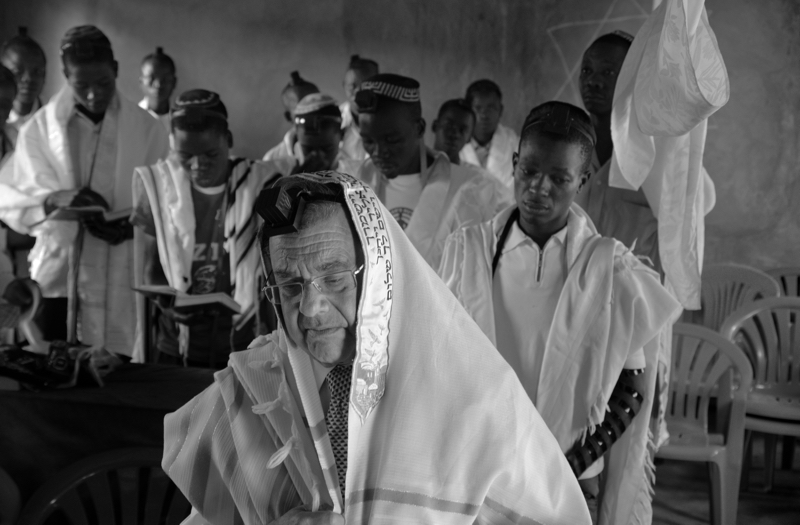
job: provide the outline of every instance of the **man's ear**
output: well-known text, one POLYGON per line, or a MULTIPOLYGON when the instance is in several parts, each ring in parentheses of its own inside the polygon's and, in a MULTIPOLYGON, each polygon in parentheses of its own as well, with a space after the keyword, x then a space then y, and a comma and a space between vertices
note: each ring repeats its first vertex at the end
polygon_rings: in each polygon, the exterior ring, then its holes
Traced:
POLYGON ((439 124, 438 123, 438 119, 436 119, 432 122, 431 129, 434 133, 438 131, 439 124))
POLYGON ((591 170, 588 169, 581 173, 580 184, 578 190, 579 193, 588 182, 591 176, 591 170))
POLYGON ((418 130, 418 136, 420 137, 424 137, 425 132, 426 128, 426 122, 424 118, 420 117, 417 122, 418 130))
POLYGON ((289 111, 284 111, 284 117, 286 121, 291 123, 292 121, 291 115, 289 111))
POLYGON ((514 152, 512 155, 512 165, 514 170, 515 170, 519 161, 519 154, 518 152, 514 152))
POLYGON ((502 102, 501 101, 500 108, 499 116, 502 117, 504 109, 502 102))
POLYGON ((228 148, 232 148, 234 144, 232 132, 229 130, 226 131, 226 136, 228 148))
POLYGON ((114 73, 115 80, 118 76, 118 63, 115 59, 112 64, 112 68, 114 73))

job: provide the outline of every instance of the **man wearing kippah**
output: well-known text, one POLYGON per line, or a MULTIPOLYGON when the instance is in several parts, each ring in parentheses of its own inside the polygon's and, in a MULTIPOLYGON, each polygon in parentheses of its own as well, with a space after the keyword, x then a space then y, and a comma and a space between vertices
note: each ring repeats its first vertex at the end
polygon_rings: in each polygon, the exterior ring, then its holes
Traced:
POLYGON ((166 304, 160 304, 159 332, 156 344, 161 362, 216 368, 225 367, 231 351, 245 349, 260 329, 259 257, 255 239, 260 220, 253 212, 255 199, 264 187, 283 175, 288 175, 294 166, 294 159, 277 159, 273 161, 255 161, 229 156, 234 137, 229 129, 227 110, 217 93, 195 88, 183 93, 176 99, 171 112, 171 152, 168 158, 148 167, 137 168, 134 177, 134 197, 137 204, 131 220, 141 237, 144 283, 149 284, 165 284, 181 292, 196 295, 222 292, 232 296, 242 309, 239 315, 211 310, 189 315, 178 313, 166 304))
POLYGON ((399 223, 414 246, 433 268, 437 268, 446 236, 465 224, 487 220, 500 208, 504 207, 503 194, 500 184, 491 177, 484 177, 473 171, 451 163, 446 154, 428 150, 424 144, 425 121, 422 117, 418 82, 410 78, 392 74, 379 74, 363 82, 356 98, 359 114, 359 126, 365 149, 370 156, 359 168, 358 177, 372 187, 386 208, 399 223))
POLYGON ((346 157, 358 161, 363 161, 366 157, 358 126, 357 109, 355 102, 355 95, 364 80, 380 73, 379 67, 376 61, 356 55, 352 55, 343 80, 343 86, 346 99, 339 107, 342 117, 343 140, 341 149, 346 157))
POLYGON ((69 251, 81 255, 74 268, 77 274, 77 313, 80 320, 78 338, 85 344, 102 347, 114 353, 129 355, 133 352, 135 335, 135 301, 131 285, 134 280, 132 249, 133 230, 127 218, 106 222, 100 214, 91 215, 80 222, 44 220, 50 213, 62 208, 96 205, 119 213, 132 207, 132 176, 135 166, 151 164, 168 152, 168 138, 163 126, 143 110, 123 97, 116 89, 117 65, 109 39, 95 26, 80 26, 68 30, 61 42, 60 52, 67 84, 20 130, 15 155, 13 185, 19 198, 9 206, 3 218, 14 230, 33 233, 37 242, 30 254, 31 276, 39 285, 54 314, 49 326, 65 326, 69 251))
POLYGON ((319 93, 313 93, 305 96, 297 105, 294 112, 294 122, 300 155, 295 157, 297 163, 293 171, 297 173, 309 173, 320 171, 333 170, 350 174, 354 173, 359 163, 346 157, 342 152, 340 147, 344 131, 342 127, 342 117, 338 106, 332 97, 319 93))
POLYGON ((281 94, 281 98, 284 109, 284 118, 290 123, 291 127, 286 133, 282 141, 271 149, 264 155, 263 160, 267 161, 277 158, 286 158, 294 156, 299 156, 299 149, 294 122, 294 114, 296 107, 301 100, 306 96, 313 93, 320 93, 316 85, 302 78, 298 71, 292 71, 290 82, 285 86, 281 94))
POLYGON ((465 96, 467 102, 472 108, 476 116, 476 123, 471 140, 461 149, 461 159, 466 163, 477 165, 490 173, 509 188, 513 186, 511 158, 517 146, 519 139, 514 131, 500 123, 503 112, 502 93, 499 86, 494 82, 488 79, 482 79, 474 82, 468 87, 465 96))
POLYGON ((592 152, 596 139, 589 116, 580 108, 561 102, 549 102, 533 109, 523 125, 521 141, 513 158, 515 205, 501 212, 490 221, 462 229, 448 237, 439 274, 479 326, 518 375, 526 391, 554 435, 579 480, 592 514, 596 514, 601 471, 605 470, 600 524, 649 523, 653 472, 648 434, 655 389, 657 357, 680 306, 660 283, 658 275, 641 262, 619 241, 599 236, 585 212, 572 202, 588 180, 592 152))

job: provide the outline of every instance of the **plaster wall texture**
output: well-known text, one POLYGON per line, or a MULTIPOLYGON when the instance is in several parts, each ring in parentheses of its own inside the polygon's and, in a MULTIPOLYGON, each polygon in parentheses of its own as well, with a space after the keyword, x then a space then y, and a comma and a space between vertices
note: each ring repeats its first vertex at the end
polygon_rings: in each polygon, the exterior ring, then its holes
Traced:
MULTIPOLYGON (((57 51, 60 38, 69 27, 87 22, 100 26, 112 40, 120 64, 119 87, 130 99, 139 100, 138 77, 141 58, 161 45, 178 65, 178 91, 199 87, 218 91, 228 105, 237 154, 258 158, 280 140, 287 129, 279 94, 295 69, 326 92, 343 100, 341 81, 349 55, 356 53, 379 61, 382 71, 410 75, 421 81, 424 116, 431 123, 441 102, 462 95, 470 81, 488 76, 504 89, 504 123, 518 130, 529 109, 553 98, 581 104, 576 85, 581 55, 595 37, 619 28, 634 34, 653 6, 653 0, 415 0, 400 2, 375 0, 3 0, 0 4, 0 40, 13 35, 19 25, 27 25, 32 36, 41 42, 49 58, 46 97, 64 85, 57 51)), ((800 121, 800 3, 790 0, 707 0, 706 5, 728 68, 732 90, 730 103, 710 119, 705 164, 717 186, 717 206, 707 218, 706 263, 733 261, 765 268, 800 264, 800 223, 794 202, 800 202, 800 121)))

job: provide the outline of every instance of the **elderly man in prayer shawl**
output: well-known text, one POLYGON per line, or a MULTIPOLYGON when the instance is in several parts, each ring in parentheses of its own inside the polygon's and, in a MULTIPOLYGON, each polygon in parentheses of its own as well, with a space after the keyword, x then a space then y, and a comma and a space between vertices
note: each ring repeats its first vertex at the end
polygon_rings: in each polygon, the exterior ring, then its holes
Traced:
MULTIPOLYGON (((116 90, 117 64, 108 38, 95 26, 78 26, 66 32, 60 47, 67 85, 48 102, 20 131, 15 152, 13 181, 4 181, 13 193, 4 190, 4 221, 17 231, 34 235, 37 242, 30 255, 32 278, 38 282, 46 299, 56 302, 67 296, 67 276, 70 250, 82 253, 76 265, 81 342, 129 356, 134 346, 136 316, 132 314, 135 302, 131 286, 133 282, 133 229, 126 218, 108 222, 92 215, 81 222, 44 220, 48 214, 60 208, 99 205, 115 212, 132 208, 132 174, 136 166, 151 164, 168 153, 168 137, 162 125, 116 90)), ((65 324, 64 318, 53 322, 65 324)))
POLYGON ((339 107, 343 119, 342 124, 343 133, 342 146, 342 151, 348 158, 358 161, 364 160, 367 155, 362 142, 358 125, 357 111, 358 109, 355 103, 355 95, 360 88, 361 84, 364 80, 380 73, 378 64, 374 60, 363 58, 358 55, 352 55, 343 80, 343 86, 346 99, 339 107))
POLYGON ((487 220, 507 205, 507 193, 500 182, 493 177, 451 163, 446 154, 427 149, 424 143, 425 121, 422 116, 418 81, 395 74, 381 74, 364 81, 355 98, 359 110, 359 126, 365 148, 370 156, 359 168, 357 177, 369 184, 423 257, 434 268, 438 268, 444 242, 448 235, 463 225, 487 220))
POLYGON ((300 155, 300 148, 297 142, 296 130, 294 124, 294 117, 296 108, 300 101, 306 96, 313 93, 320 93, 316 85, 302 78, 297 70, 291 73, 291 80, 285 87, 282 92, 281 97, 284 108, 284 117, 292 126, 286 133, 282 141, 271 149, 264 155, 263 160, 267 161, 277 158, 286 158, 300 155))
POLYGON ((578 107, 561 102, 549 102, 533 109, 524 124, 518 152, 514 156, 515 205, 497 215, 492 221, 462 229, 448 238, 439 274, 518 375, 529 396, 558 441, 581 484, 591 508, 602 491, 600 524, 650 523, 654 469, 651 457, 650 416, 654 398, 657 356, 680 306, 660 283, 658 275, 643 264, 620 241, 599 236, 585 212, 571 202, 587 181, 595 136, 589 116, 578 107), (598 477, 605 465, 604 486, 601 492, 598 477))
POLYGON ((473 164, 485 169, 510 189, 513 185, 512 170, 512 156, 518 144, 519 139, 514 131, 500 123, 503 111, 502 92, 496 83, 488 79, 483 79, 474 82, 468 87, 465 97, 466 101, 471 105, 476 116, 476 122, 471 140, 461 149, 461 159, 466 163, 473 164))
POLYGON ((512 371, 419 254, 369 187, 344 173, 326 172, 285 177, 258 199, 257 208, 265 222, 260 237, 268 295, 281 321, 279 331, 255 340, 248 351, 232 354, 229 368, 216 374, 214 384, 165 420, 165 446, 162 466, 195 508, 187 523, 228 524, 306 523, 373 524, 389 523, 486 524, 537 523, 589 524, 590 519, 575 478, 564 457, 512 371), (447 325, 428 330, 432 319, 443 320, 447 325))
POLYGON ((140 86, 144 97, 139 103, 139 107, 146 110, 155 118, 159 119, 165 127, 168 133, 171 133, 170 118, 170 101, 177 83, 175 63, 169 55, 165 54, 162 47, 157 47, 154 53, 148 54, 143 60, 141 65, 140 86))
POLYGON ((0 63, 13 73, 17 82, 17 93, 10 114, 1 122, 7 122, 6 133, 13 146, 23 124, 28 121, 41 106, 40 96, 44 85, 46 70, 46 57, 40 45, 27 34, 27 28, 20 26, 18 35, 5 42, 0 50, 0 63))
POLYGON ((134 177, 134 198, 137 203, 131 221, 137 227, 137 262, 142 264, 144 284, 166 284, 179 291, 195 295, 221 292, 232 296, 242 309, 241 314, 233 315, 215 311, 182 315, 162 303, 157 346, 161 360, 223 369, 231 351, 244 350, 256 334, 260 319, 258 279, 259 257, 255 241, 259 220, 252 207, 261 190, 281 176, 289 174, 293 166, 292 158, 265 162, 229 157, 229 150, 233 143, 233 136, 228 126, 228 111, 218 94, 200 88, 182 93, 176 100, 171 113, 172 127, 170 156, 152 166, 137 168, 134 177))

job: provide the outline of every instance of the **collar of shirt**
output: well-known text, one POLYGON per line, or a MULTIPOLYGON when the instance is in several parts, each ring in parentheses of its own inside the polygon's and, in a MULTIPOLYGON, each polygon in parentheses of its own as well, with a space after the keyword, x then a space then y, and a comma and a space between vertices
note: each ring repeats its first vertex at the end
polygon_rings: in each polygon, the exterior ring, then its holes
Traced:
MULTIPOLYGON (((518 246, 524 243, 531 243, 535 245, 534 241, 523 231, 519 225, 518 221, 515 221, 510 231, 503 249, 503 254, 513 250, 518 246)), ((564 247, 566 243, 567 227, 565 224, 565 227, 552 235, 545 245, 545 249, 553 242, 559 243, 564 247)))
POLYGON ((488 152, 491 148, 494 137, 485 145, 481 145, 476 141, 474 137, 470 139, 470 143, 475 150, 477 152, 481 152, 485 151, 488 152))

